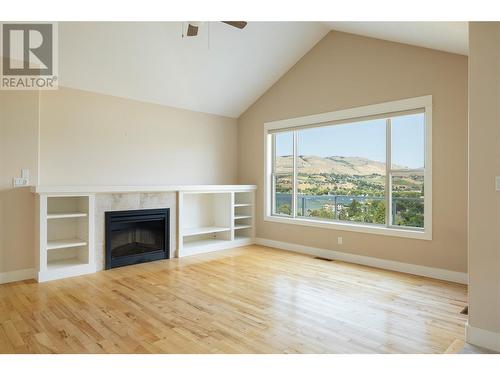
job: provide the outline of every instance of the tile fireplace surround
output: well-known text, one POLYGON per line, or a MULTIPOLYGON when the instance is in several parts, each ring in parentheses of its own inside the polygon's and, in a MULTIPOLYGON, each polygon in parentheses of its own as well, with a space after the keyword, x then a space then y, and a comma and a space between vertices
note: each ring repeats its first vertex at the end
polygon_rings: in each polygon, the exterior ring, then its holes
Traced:
POLYGON ((95 253, 96 271, 104 270, 105 260, 105 230, 104 213, 111 211, 164 208, 170 208, 170 257, 177 257, 176 251, 177 247, 176 242, 177 224, 175 219, 177 215, 176 192, 164 192, 162 193, 130 193, 108 194, 96 194, 95 199, 95 253))

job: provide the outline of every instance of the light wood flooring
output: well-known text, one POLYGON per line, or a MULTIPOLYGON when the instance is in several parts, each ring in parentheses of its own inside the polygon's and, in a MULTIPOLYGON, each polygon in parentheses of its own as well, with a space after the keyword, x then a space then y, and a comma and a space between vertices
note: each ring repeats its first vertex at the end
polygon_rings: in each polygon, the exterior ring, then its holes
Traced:
POLYGON ((90 275, 39 284, 29 281, 0 285, 0 353, 444 353, 457 340, 463 340, 466 317, 459 313, 466 304, 466 286, 336 261, 330 262, 299 254, 258 246, 250 246, 221 252, 119 268, 90 275))

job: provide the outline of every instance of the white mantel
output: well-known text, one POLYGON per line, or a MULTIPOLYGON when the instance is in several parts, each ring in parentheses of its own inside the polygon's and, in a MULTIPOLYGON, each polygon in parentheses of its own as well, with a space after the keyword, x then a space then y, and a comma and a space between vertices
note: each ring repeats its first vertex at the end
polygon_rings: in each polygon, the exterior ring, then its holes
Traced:
POLYGON ((53 185, 40 185, 32 187, 32 192, 37 194, 82 193, 112 193, 163 192, 174 192, 181 191, 185 192, 194 191, 228 191, 251 190, 256 190, 257 186, 255 185, 120 185, 79 185, 75 186, 53 185))

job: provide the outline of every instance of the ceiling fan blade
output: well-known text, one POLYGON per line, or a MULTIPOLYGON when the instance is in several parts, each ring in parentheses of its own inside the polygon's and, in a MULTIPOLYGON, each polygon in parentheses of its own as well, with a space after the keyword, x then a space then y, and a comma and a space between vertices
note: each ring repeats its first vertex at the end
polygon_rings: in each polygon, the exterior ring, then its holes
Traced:
POLYGON ((198 26, 195 26, 191 24, 188 24, 187 34, 188 38, 190 36, 196 36, 198 33, 198 26))
POLYGON ((247 24, 247 22, 243 21, 220 21, 231 26, 235 27, 239 29, 243 29, 247 24))

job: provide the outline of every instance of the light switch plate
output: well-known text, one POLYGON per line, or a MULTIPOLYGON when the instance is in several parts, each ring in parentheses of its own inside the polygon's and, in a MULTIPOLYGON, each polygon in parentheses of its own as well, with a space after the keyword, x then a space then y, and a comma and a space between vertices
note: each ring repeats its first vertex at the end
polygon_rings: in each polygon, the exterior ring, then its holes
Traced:
POLYGON ((495 179, 495 189, 496 191, 500 191, 500 176, 496 176, 495 179))

